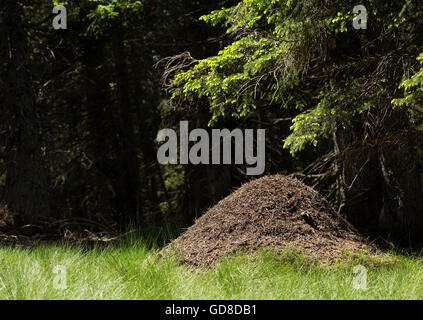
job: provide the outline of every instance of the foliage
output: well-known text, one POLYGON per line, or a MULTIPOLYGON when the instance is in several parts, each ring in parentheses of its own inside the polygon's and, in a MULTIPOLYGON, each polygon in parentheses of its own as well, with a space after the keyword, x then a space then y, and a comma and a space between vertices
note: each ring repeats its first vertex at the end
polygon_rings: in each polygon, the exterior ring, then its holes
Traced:
MULTIPOLYGON (((213 25, 223 25, 234 40, 216 55, 199 61, 196 65, 177 74, 172 81, 174 101, 182 96, 191 101, 198 98, 207 99, 210 106, 211 120, 209 125, 213 125, 221 118, 228 116, 239 118, 245 117, 266 105, 279 104, 283 109, 296 108, 299 112, 292 125, 292 133, 285 141, 285 146, 294 154, 310 143, 316 146, 318 141, 329 134, 339 120, 347 126, 359 115, 373 108, 384 108, 393 96, 403 74, 394 73, 387 66, 401 50, 412 56, 417 54, 416 48, 421 47, 421 42, 411 30, 418 30, 423 13, 417 1, 393 1, 389 2, 367 1, 363 3, 368 9, 371 30, 354 30, 352 26, 354 1, 322 1, 245 0, 232 7, 215 11, 201 19, 213 25), (375 45, 379 43, 392 43, 383 49, 375 45), (406 46, 407 41, 414 44, 406 46)), ((403 86, 417 85, 419 73, 403 86)))
MULTIPOLYGON (((404 97, 395 99, 392 101, 395 106, 402 107, 407 107, 411 115, 413 121, 416 123, 420 120, 419 124, 421 124, 423 113, 423 109, 422 105, 423 99, 423 67, 414 74, 409 78, 402 81, 399 88, 404 90, 404 97)), ((423 52, 417 59, 423 65, 423 52)))

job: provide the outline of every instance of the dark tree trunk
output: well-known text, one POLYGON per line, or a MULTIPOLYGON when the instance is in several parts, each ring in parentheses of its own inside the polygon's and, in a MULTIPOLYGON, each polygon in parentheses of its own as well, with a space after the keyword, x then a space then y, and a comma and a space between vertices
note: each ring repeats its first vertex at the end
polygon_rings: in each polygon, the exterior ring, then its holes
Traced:
POLYGON ((21 9, 16 0, 3 0, 0 9, 0 99, 3 144, 6 150, 6 199, 9 209, 19 217, 24 223, 31 223, 50 216, 48 190, 41 151, 40 134, 35 107, 35 99, 32 86, 27 38, 22 26, 21 9))
POLYGON ((120 34, 115 34, 108 47, 105 42, 95 46, 87 42, 84 58, 86 68, 87 84, 86 92, 87 96, 87 116, 90 135, 90 154, 93 161, 93 166, 96 171, 94 185, 95 192, 99 202, 96 207, 103 212, 107 212, 107 218, 112 217, 122 227, 126 227, 130 223, 137 222, 141 209, 139 203, 139 178, 140 172, 137 151, 137 142, 133 119, 131 92, 129 88, 129 75, 124 44, 120 34), (109 47, 111 49, 116 86, 115 90, 111 92, 109 84, 112 80, 105 76, 108 66, 104 58, 109 47))
POLYGON ((422 190, 420 161, 417 150, 413 146, 409 139, 405 138, 399 138, 396 142, 382 149, 379 156, 381 180, 383 199, 383 207, 379 222, 379 227, 381 232, 401 241, 405 245, 422 242, 423 238, 423 194, 422 190))
POLYGON ((346 129, 339 125, 334 136, 335 151, 339 154, 338 171, 338 185, 340 208, 342 214, 361 231, 374 236, 380 235, 405 246, 421 243, 423 239, 423 192, 421 180, 421 170, 419 157, 411 136, 403 134, 407 122, 405 113, 393 110, 384 122, 384 131, 370 138, 364 133, 363 127, 350 128, 346 129))
POLYGON ((116 172, 116 176, 118 184, 115 190, 117 197, 117 208, 121 223, 126 224, 133 222, 137 222, 139 218, 138 213, 139 176, 140 172, 139 163, 137 153, 137 143, 135 133, 133 120, 134 116, 130 97, 129 80, 128 81, 129 73, 127 62, 127 56, 122 38, 120 34, 125 31, 119 29, 113 38, 113 48, 116 72, 117 88, 117 104, 119 147, 119 151, 116 172))
POLYGON ((348 220, 360 230, 366 233, 378 233, 379 218, 383 204, 379 175, 378 156, 374 149, 366 145, 359 142, 360 138, 360 128, 344 128, 342 124, 338 124, 334 139, 335 151, 337 155, 337 173, 338 179, 337 183, 338 199, 340 206, 340 212, 345 215, 348 220))
POLYGON ((92 204, 87 208, 85 213, 89 219, 95 219, 102 218, 108 220, 114 220, 113 200, 114 192, 112 183, 111 173, 115 165, 116 151, 115 127, 113 124, 113 108, 110 95, 108 91, 108 79, 104 76, 104 72, 101 66, 102 60, 98 58, 104 55, 102 42, 95 46, 87 42, 83 58, 85 66, 87 122, 89 134, 88 141, 88 157, 93 161, 93 166, 90 174, 92 175, 88 192, 87 198, 91 198, 92 204))
POLYGON ((137 124, 136 128, 138 140, 139 152, 142 158, 140 168, 142 173, 140 177, 142 185, 142 189, 140 193, 144 195, 143 199, 139 199, 140 210, 144 211, 143 219, 147 222, 152 221, 157 224, 161 224, 165 218, 164 214, 171 214, 173 210, 169 195, 166 187, 162 171, 157 161, 157 152, 155 140, 160 126, 161 119, 157 107, 160 103, 160 86, 152 80, 152 76, 150 67, 155 63, 151 56, 151 49, 142 44, 132 43, 125 48, 128 50, 128 60, 132 62, 127 65, 129 75, 129 86, 133 105, 137 106, 136 116, 135 120, 137 124), (167 202, 168 206, 167 210, 163 210, 161 206, 163 202, 167 202), (140 62, 139 58, 140 54, 143 58, 140 62), (151 213, 151 217, 146 215, 151 213))

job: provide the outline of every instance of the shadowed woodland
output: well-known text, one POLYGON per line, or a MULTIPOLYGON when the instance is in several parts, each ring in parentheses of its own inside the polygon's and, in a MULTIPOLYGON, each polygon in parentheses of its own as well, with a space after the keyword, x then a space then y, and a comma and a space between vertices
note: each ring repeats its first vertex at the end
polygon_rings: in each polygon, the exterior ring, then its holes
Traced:
POLYGON ((0 168, 1 228, 3 232, 65 236, 70 232, 85 234, 122 232, 132 225, 138 227, 171 225, 188 226, 206 210, 251 179, 242 165, 160 165, 157 160, 157 132, 164 128, 178 129, 180 121, 188 120, 191 128, 266 129, 266 175, 291 175, 320 192, 340 214, 365 235, 385 238, 405 246, 422 244, 423 237, 422 143, 423 95, 423 4, 420 0, 361 1, 368 10, 367 29, 353 29, 355 1, 319 0, 285 1, 280 0, 206 1, 176 0, 82 0, 78 1, 2 0, 0 6, 0 168), (55 4, 64 4, 68 15, 67 30, 54 30, 52 9, 55 4))

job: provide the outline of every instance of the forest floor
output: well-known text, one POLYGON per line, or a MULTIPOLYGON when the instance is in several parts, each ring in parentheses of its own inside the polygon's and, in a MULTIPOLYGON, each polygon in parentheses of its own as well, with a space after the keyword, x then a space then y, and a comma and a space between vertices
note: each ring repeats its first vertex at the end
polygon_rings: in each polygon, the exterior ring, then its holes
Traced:
POLYGON ((259 250, 248 253, 240 253, 224 258, 207 269, 199 269, 187 264, 182 264, 174 257, 160 258, 159 253, 164 244, 133 235, 122 240, 118 243, 105 246, 84 247, 62 243, 40 244, 33 247, 4 244, 0 246, 0 299, 423 299, 423 258, 392 253, 386 253, 376 256, 362 253, 346 254, 336 262, 328 264, 322 260, 307 258, 300 253, 287 249, 283 254, 276 254, 269 251, 259 250))

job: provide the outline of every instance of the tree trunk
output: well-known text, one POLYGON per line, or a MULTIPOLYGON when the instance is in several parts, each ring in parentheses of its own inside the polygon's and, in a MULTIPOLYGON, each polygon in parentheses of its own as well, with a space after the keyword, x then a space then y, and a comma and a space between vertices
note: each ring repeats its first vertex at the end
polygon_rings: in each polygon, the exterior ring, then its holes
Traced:
POLYGON ((92 161, 93 165, 89 173, 91 176, 86 183, 89 188, 87 198, 91 200, 92 204, 85 207, 85 213, 89 219, 97 219, 114 220, 114 189, 113 189, 111 173, 115 165, 116 144, 113 108, 110 95, 108 92, 108 80, 104 75, 104 71, 100 68, 102 60, 98 58, 104 56, 103 45, 102 41, 94 46, 88 37, 85 47, 85 50, 82 59, 85 66, 86 92, 87 124, 89 132, 87 154, 92 161))
POLYGON ((117 90, 117 104, 119 147, 119 152, 116 170, 116 175, 118 183, 115 190, 117 197, 117 209, 120 216, 120 221, 122 224, 135 223, 139 218, 138 213, 139 211, 138 206, 139 180, 140 170, 137 152, 137 143, 134 128, 133 118, 134 116, 131 107, 129 84, 129 73, 126 58, 125 48, 121 34, 125 30, 119 30, 113 37, 113 48, 116 72, 117 90))
POLYGON ((338 171, 338 186, 340 210, 355 227, 365 233, 375 236, 381 235, 399 244, 409 246, 423 242, 423 192, 421 180, 421 173, 420 160, 411 137, 403 134, 406 115, 399 111, 392 111, 383 125, 387 130, 368 140, 364 138, 363 129, 360 127, 344 129, 342 125, 338 125, 334 138, 335 150, 339 156, 338 171))
POLYGON ((0 80, 0 105, 1 111, 3 144, 6 150, 6 167, 7 171, 6 180, 6 199, 9 210, 18 216, 24 223, 31 223, 50 216, 48 190, 41 151, 40 134, 35 107, 35 98, 32 89, 32 84, 27 38, 22 26, 21 9, 16 0, 3 0, 0 10, 0 61, 1 65, 0 80))
POLYGON ((421 168, 418 153, 408 139, 404 138, 382 149, 379 156, 383 202, 384 203, 381 215, 379 221, 379 228, 382 233, 400 241, 405 245, 423 242, 423 196, 421 180, 421 168))

